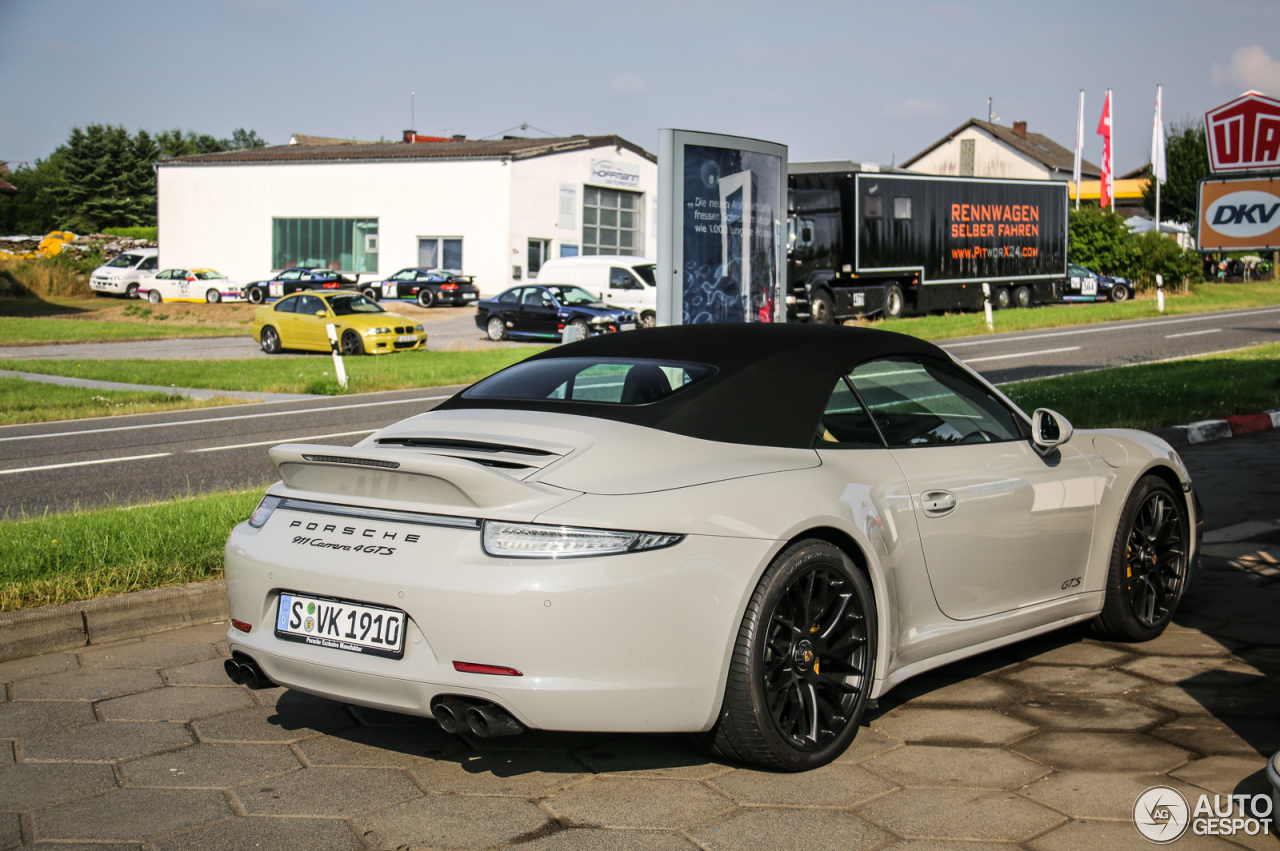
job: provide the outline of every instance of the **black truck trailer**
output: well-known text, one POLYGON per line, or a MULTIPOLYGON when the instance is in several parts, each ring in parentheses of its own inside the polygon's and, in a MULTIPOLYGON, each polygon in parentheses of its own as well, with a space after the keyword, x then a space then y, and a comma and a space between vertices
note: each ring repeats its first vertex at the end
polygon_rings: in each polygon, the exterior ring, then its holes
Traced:
POLYGON ((1066 182, 934 176, 867 170, 850 163, 794 163, 789 166, 787 321, 835 322, 863 316, 898 316, 938 311, 983 309, 983 284, 989 285, 993 307, 999 309, 1062 301, 1067 273, 1068 188, 1066 182))

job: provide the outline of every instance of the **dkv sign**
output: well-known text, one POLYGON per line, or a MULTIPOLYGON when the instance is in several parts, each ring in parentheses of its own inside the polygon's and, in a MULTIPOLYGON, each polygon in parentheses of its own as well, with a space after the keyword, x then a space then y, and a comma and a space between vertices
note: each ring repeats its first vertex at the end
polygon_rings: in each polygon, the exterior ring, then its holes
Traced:
POLYGON ((1199 250, 1264 250, 1280 248, 1280 179, 1249 178, 1221 180, 1210 179, 1201 182, 1199 189, 1199 224, 1197 238, 1199 250))

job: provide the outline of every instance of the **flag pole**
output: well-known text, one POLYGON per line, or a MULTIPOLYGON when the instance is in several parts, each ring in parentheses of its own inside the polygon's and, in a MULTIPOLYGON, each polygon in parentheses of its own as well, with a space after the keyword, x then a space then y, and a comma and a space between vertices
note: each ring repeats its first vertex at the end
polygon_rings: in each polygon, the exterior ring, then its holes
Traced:
POLYGON ((1073 170, 1073 180, 1075 184, 1076 200, 1076 210, 1080 208, 1082 150, 1084 127, 1084 107, 1085 91, 1080 89, 1076 143, 1073 170))
MULTIPOLYGON (((1155 209, 1155 228, 1158 236, 1160 233, 1160 197, 1161 181, 1156 174, 1156 164, 1153 159, 1152 168, 1152 179, 1156 182, 1155 209)), ((1162 85, 1158 84, 1157 89, 1156 112, 1156 125, 1155 132, 1163 136, 1162 111, 1162 85)), ((1163 144, 1159 148, 1163 153, 1163 144)))

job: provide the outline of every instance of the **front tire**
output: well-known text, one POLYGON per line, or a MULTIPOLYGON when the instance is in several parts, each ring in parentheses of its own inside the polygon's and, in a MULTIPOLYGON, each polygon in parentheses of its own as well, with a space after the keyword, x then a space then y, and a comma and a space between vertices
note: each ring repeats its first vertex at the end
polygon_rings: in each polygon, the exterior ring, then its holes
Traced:
POLYGON ((209 289, 206 294, 206 302, 210 304, 218 304, 221 300, 221 293, 215 289, 209 289))
POLYGON ((885 316, 891 318, 901 318, 905 310, 905 301, 903 293, 900 287, 896 284, 891 284, 886 287, 885 295, 884 310, 885 316))
POLYGON ((1113 546, 1103 609, 1094 622, 1094 630, 1109 640, 1131 642, 1147 641, 1158 637, 1168 625, 1186 587, 1188 577, 1190 533, 1184 502, 1163 479, 1149 474, 1138 481, 1122 511, 1113 546))
POLYGON ((584 319, 575 319, 570 322, 569 326, 575 328, 577 336, 576 339, 580 341, 588 339, 591 335, 590 326, 584 319))
POLYGON ((1128 300, 1130 296, 1129 288, 1125 285, 1121 284, 1117 284, 1112 287, 1110 294, 1110 299, 1114 302, 1123 302, 1128 300))
POLYGON ((843 551, 827 542, 811 538, 792 545, 778 555, 762 577, 749 602, 735 645, 720 719, 706 738, 717 755, 760 768, 790 771, 809 770, 830 763, 845 751, 855 736, 872 688, 876 655, 876 617, 873 594, 866 577, 843 551))
POLYGON ((1012 304, 1012 299, 1007 288, 1001 287, 996 290, 994 301, 994 306, 1000 310, 1007 310, 1011 308, 1012 304))
POLYGON ((248 289, 247 297, 251 304, 261 304, 265 302, 265 297, 263 289, 259 287, 252 287, 248 289))
POLYGON ((420 307, 427 308, 433 307, 436 303, 436 298, 434 292, 427 287, 424 287, 418 291, 417 302, 420 307))
POLYGON ((138 297, 139 288, 138 283, 134 282, 127 285, 124 295, 125 299, 137 299, 138 297))
POLYGON ((507 339, 507 334, 505 326, 501 318, 497 316, 493 316, 488 319, 486 326, 486 332, 489 339, 495 342, 501 341, 507 339))
POLYGON ((365 349, 362 340, 357 332, 351 329, 347 329, 342 335, 340 341, 341 353, 345 356, 360 356, 365 354, 365 349))
POLYGON ((644 311, 640 316, 640 326, 644 328, 651 328, 656 327, 656 313, 652 311, 644 311))
POLYGON ((153 289, 148 292, 148 301, 153 304, 158 304, 162 302, 162 297, 158 290, 153 289))
POLYGON ((810 321, 816 324, 830 325, 834 323, 834 314, 832 298, 826 290, 818 290, 811 296, 811 306, 810 321))
POLYGON ((264 353, 272 355, 280 353, 283 347, 279 333, 271 326, 265 326, 260 333, 260 344, 264 353))
POLYGON ((1030 289, 1027 286, 1023 285, 1017 287, 1013 293, 1013 302, 1019 308, 1027 308, 1031 306, 1032 298, 1030 289))

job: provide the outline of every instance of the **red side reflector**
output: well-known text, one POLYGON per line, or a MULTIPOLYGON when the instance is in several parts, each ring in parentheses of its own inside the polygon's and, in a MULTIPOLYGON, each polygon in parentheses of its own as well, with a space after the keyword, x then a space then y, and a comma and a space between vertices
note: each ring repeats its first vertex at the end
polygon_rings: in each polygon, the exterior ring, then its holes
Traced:
POLYGON ((513 668, 508 667, 453 661, 454 669, 459 672, 505 676, 523 676, 522 672, 513 668))
POLYGON ((245 633, 249 633, 253 627, 250 624, 233 618, 231 622, 235 629, 245 633))

